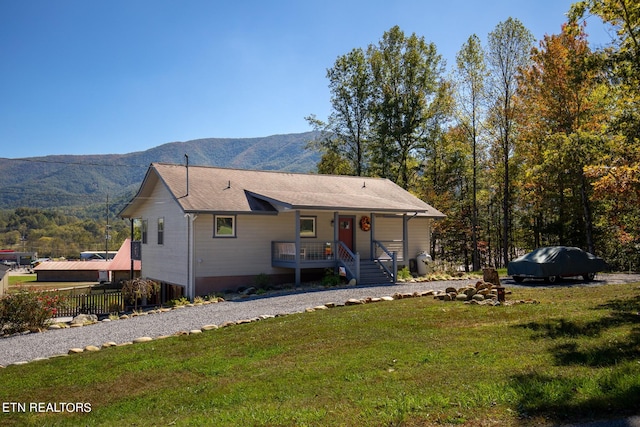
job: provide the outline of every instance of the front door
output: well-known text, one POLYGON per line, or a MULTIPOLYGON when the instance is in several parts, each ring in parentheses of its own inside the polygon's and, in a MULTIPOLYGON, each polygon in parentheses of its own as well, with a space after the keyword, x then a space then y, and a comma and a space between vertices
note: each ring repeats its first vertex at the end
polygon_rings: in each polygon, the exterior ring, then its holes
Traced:
POLYGON ((354 248, 354 217, 344 217, 340 216, 339 219, 339 240, 343 242, 351 251, 355 253, 354 248))

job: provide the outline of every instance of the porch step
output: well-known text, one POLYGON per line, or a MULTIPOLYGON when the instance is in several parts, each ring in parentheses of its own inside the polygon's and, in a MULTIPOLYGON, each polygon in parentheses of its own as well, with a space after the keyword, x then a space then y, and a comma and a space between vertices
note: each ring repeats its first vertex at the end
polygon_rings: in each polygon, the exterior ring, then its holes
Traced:
POLYGON ((366 285, 379 284, 384 284, 393 283, 393 281, 379 265, 377 262, 369 260, 361 260, 360 265, 360 281, 358 284, 366 285))

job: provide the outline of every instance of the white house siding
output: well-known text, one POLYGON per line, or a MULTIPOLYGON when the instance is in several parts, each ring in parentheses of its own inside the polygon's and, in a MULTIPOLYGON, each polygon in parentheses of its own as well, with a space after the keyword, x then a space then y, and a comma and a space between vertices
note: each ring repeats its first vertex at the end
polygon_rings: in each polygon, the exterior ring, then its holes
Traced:
POLYGON ((409 251, 408 258, 415 258, 419 253, 423 252, 430 253, 430 249, 432 219, 424 217, 414 217, 408 221, 409 251))
POLYGON ((163 185, 157 185, 150 197, 151 202, 144 205, 144 209, 137 216, 148 222, 148 234, 147 243, 142 245, 141 251, 142 259, 142 267, 141 276, 173 284, 186 285, 187 279, 187 256, 188 252, 187 245, 187 219, 182 211, 172 198, 169 193, 163 185), (164 237, 162 246, 157 243, 158 218, 164 217, 164 237))
POLYGON ((402 260, 403 234, 403 220, 402 216, 398 215, 387 216, 383 215, 378 215, 375 217, 374 224, 375 228, 374 233, 375 240, 380 242, 390 251, 398 251, 399 261, 402 260))
MULTIPOLYGON (((196 284, 196 294, 200 294, 229 289, 239 286, 252 285, 259 274, 273 275, 275 280, 293 280, 295 272, 291 269, 273 268, 271 264, 271 241, 295 241, 295 212, 282 212, 277 215, 236 215, 236 237, 214 238, 214 214, 200 214, 195 222, 196 244, 195 268, 196 284)), ((302 238, 301 242, 333 242, 332 212, 301 212, 301 216, 316 216, 316 238, 302 238)))
MULTIPOLYGON (((407 263, 409 259, 416 257, 418 253, 424 251, 429 252, 430 246, 431 222, 430 218, 408 215, 408 252, 399 258, 403 263, 407 263)), ((380 215, 375 217, 375 239, 381 242, 389 251, 397 251, 400 255, 403 250, 403 217, 399 215, 388 216, 380 215)))

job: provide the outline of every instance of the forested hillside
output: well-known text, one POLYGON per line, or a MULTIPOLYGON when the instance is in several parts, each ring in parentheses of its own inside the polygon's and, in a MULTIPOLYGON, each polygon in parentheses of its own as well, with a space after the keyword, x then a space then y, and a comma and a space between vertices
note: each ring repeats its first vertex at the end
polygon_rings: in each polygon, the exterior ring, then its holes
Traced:
POLYGON ((318 154, 305 149, 306 144, 314 136, 313 132, 298 134, 278 135, 261 138, 239 139, 205 139, 168 143, 145 151, 126 154, 45 156, 22 159, 0 159, 0 210, 20 207, 63 208, 75 214, 95 217, 95 207, 83 214, 82 210, 97 204, 104 207, 108 195, 112 202, 120 203, 128 199, 140 184, 149 164, 153 162, 184 163, 184 154, 188 155, 190 164, 249 169, 276 170, 299 172, 309 172, 315 170, 318 154))
POLYGON ((317 134, 309 132, 299 134, 277 135, 261 138, 235 139, 218 139, 214 138, 168 143, 145 151, 126 154, 45 156, 22 159, 0 159, 0 249, 22 249, 38 252, 39 256, 66 257, 78 257, 81 250, 103 250, 107 244, 111 250, 117 250, 130 231, 126 222, 117 218, 118 213, 137 191, 150 162, 184 163, 187 154, 191 165, 205 165, 234 168, 304 172, 314 172, 319 156, 316 152, 306 149, 306 145, 317 134), (106 240, 107 220, 110 226, 110 240, 106 240))

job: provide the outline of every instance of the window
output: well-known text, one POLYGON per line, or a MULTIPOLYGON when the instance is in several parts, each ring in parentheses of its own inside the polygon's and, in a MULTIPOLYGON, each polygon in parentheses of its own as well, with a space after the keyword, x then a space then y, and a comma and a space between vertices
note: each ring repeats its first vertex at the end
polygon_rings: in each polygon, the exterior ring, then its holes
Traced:
POLYGON ((236 237, 235 222, 235 216, 229 216, 216 215, 214 218, 214 237, 236 237))
POLYGON ((163 244, 164 236, 164 218, 158 218, 157 235, 158 241, 158 245, 162 245, 163 244))
POLYGON ((147 244, 148 234, 148 220, 145 219, 141 221, 141 241, 143 244, 147 244))
POLYGON ((316 238, 316 217, 300 217, 300 237, 307 237, 316 238))

